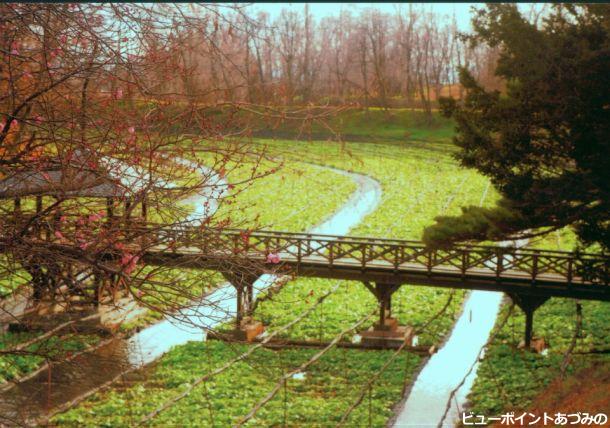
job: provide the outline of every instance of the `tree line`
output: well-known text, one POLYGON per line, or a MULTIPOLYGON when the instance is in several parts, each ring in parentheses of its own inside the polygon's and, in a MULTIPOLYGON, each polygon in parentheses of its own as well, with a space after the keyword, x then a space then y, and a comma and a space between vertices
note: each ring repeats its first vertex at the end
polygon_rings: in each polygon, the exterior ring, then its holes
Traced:
MULTIPOLYGON (((264 11, 253 16, 247 9, 239 9, 218 15, 208 15, 197 28, 175 25, 171 30, 170 43, 164 48, 174 69, 180 72, 182 79, 155 79, 163 82, 160 91, 189 93, 191 99, 208 103, 221 101, 281 105, 336 105, 355 104, 365 107, 416 107, 430 111, 440 96, 462 97, 457 70, 464 66, 489 89, 497 89, 501 82, 493 75, 498 49, 485 46, 471 46, 461 37, 455 16, 440 15, 426 10, 423 5, 398 5, 392 14, 371 8, 355 14, 344 9, 336 15, 316 19, 305 4, 300 11, 284 9, 274 20, 264 11)), ((146 45, 146 51, 151 52, 151 45, 146 45)))

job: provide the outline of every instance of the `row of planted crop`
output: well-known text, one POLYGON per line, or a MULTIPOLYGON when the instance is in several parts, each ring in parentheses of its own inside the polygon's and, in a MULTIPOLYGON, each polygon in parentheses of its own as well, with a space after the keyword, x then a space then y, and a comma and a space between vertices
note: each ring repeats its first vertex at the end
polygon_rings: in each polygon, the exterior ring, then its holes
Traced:
MULTIPOLYGON (((278 172, 253 181, 252 185, 245 187, 233 204, 222 207, 219 218, 231 215, 236 223, 254 227, 256 223, 273 227, 303 230, 320 221, 342 203, 355 188, 351 180, 332 172, 309 165, 289 161, 281 165, 278 172), (305 201, 314 197, 325 199, 326 213, 318 207, 305 201)), ((52 341, 46 340, 42 343, 27 348, 28 353, 0 356, 0 383, 25 376, 45 363, 45 356, 51 356, 60 360, 70 351, 83 349, 94 337, 87 335, 60 340, 56 338, 52 341)), ((222 277, 211 272, 164 270, 156 274, 155 283, 181 283, 188 286, 184 296, 203 292, 222 281, 222 277)), ((25 334, 15 334, 11 332, 4 332, 0 337, 0 350, 9 348, 37 336, 41 332, 33 332, 25 334)), ((149 311, 147 314, 123 324, 122 329, 126 331, 155 322, 163 316, 161 312, 149 311)), ((27 282, 27 274, 23 274, 23 278, 16 278, 13 273, 0 281, 0 292, 10 293, 18 286, 27 282)), ((155 287, 145 287, 150 292, 140 296, 150 305, 167 300, 158 296, 164 289, 153 291, 155 287)), ((237 182, 243 180, 247 171, 255 164, 242 163, 231 178, 237 182)), ((278 167, 278 163, 269 161, 257 166, 263 176, 267 170, 278 167)), ((142 269, 141 276, 150 275, 150 269, 142 269)), ((186 211, 190 204, 181 203, 186 211)), ((150 218, 156 219, 154 211, 150 218)))
MULTIPOLYGON (((417 238, 424 226, 431 223, 435 215, 457 211, 462 203, 480 203, 487 187, 486 181, 475 174, 457 168, 445 144, 415 144, 409 147, 351 144, 344 147, 331 143, 307 143, 267 142, 277 154, 292 159, 303 159, 369 174, 381 182, 384 194, 380 207, 363 221, 352 234, 417 238)), ((244 349, 225 343, 205 342, 178 347, 161 360, 160 369, 154 369, 148 381, 133 387, 101 394, 77 408, 57 418, 58 422, 103 424, 112 419, 112 425, 127 425, 170 397, 179 393, 197 377, 212 368, 195 366, 216 359, 218 354, 236 356, 244 349), (189 368, 175 370, 178 359, 189 368), (129 400, 134 406, 120 407, 129 400)), ((290 370, 309 357, 314 351, 293 350, 279 352, 263 351, 260 358, 249 359, 196 389, 192 395, 155 419, 158 424, 172 423, 202 425, 218 419, 220 425, 236 422, 269 390, 282 372, 277 366, 290 370)), ((288 424, 322 425, 338 421, 342 413, 355 401, 368 374, 385 361, 391 356, 392 351, 337 350, 325 356, 301 378, 289 381, 285 398, 289 406, 286 417, 288 424)), ((289 330, 285 337, 304 340, 317 339, 328 340, 376 308, 376 301, 361 283, 342 281, 338 290, 306 318, 289 330)), ((298 279, 288 283, 271 299, 260 304, 255 315, 265 323, 271 331, 293 319, 336 283, 319 279, 298 279)), ((372 419, 375 425, 383 424, 391 415, 392 406, 400 399, 403 385, 413 376, 421 357, 405 353, 393 363, 371 392, 372 419)), ((393 311, 402 323, 421 327, 447 303, 451 292, 440 289, 406 286, 394 295, 393 311)), ((419 335, 420 343, 438 343, 449 330, 460 308, 463 292, 452 297, 446 313, 419 335)), ((284 398, 281 393, 250 422, 252 426, 282 424, 284 398)), ((368 418, 368 404, 359 406, 350 422, 368 418)))
MULTIPOLYGON (((559 373, 560 366, 564 363, 564 354, 573 340, 575 320, 575 302, 571 300, 551 299, 536 314, 536 333, 550 342, 551 348, 543 355, 527 353, 517 349, 524 330, 524 318, 518 307, 486 354, 470 398, 474 411, 487 415, 527 407, 559 373)), ((373 224, 391 224, 383 236, 417 239, 425 226, 431 223, 432 217, 420 216, 422 209, 435 209, 444 214, 455 213, 460 205, 489 203, 498 197, 492 188, 486 188, 482 194, 471 190, 480 177, 463 170, 464 178, 458 172, 449 177, 438 174, 432 181, 439 183, 451 183, 446 188, 458 188, 457 193, 445 192, 444 202, 425 197, 426 193, 439 191, 425 185, 426 177, 407 177, 399 172, 400 168, 414 167, 420 173, 427 165, 415 165, 396 157, 397 148, 392 147, 388 156, 383 152, 388 148, 381 145, 379 160, 397 187, 384 186, 384 190, 397 193, 390 198, 387 191, 381 208, 370 217, 395 215, 399 219, 394 222, 384 220, 367 223, 356 229, 355 234, 370 235, 369 230, 373 224), (404 206, 396 202, 400 198, 400 188, 416 186, 423 191, 421 197, 410 199, 416 201, 407 222, 399 216, 404 213, 404 206)), ((583 309, 583 326, 576 343, 575 353, 567 370, 571 372, 600 360, 609 360, 605 357, 578 353, 596 349, 608 349, 610 333, 610 304, 602 302, 581 302, 583 309)), ((322 328, 316 329, 315 324, 326 325, 320 320, 342 318, 352 321, 374 305, 374 300, 355 283, 348 283, 338 300, 355 309, 350 316, 338 316, 341 304, 334 305, 327 315, 319 312, 309 325, 302 325, 291 337, 328 337, 339 328, 325 332, 322 328), (367 302, 369 305, 360 305, 353 302, 367 302)), ((403 308, 394 308, 400 320, 418 326, 438 307, 429 300, 434 290, 418 287, 403 287, 394 298, 403 308)), ((574 233, 567 228, 529 242, 535 248, 571 250, 575 242, 574 233)), ((327 152, 322 154, 320 161, 344 168, 370 171, 371 161, 360 164, 356 149, 353 159, 337 158, 327 152)), ((420 343, 434 343, 444 336, 452 324, 452 317, 443 317, 420 336, 420 343)), ((406 148, 408 160, 419 159, 410 148, 406 148)), ((273 318, 265 313, 265 305, 261 307, 264 321, 270 322, 273 318)), ((290 308, 285 304, 283 319, 289 318, 290 308)), ((446 158, 440 156, 436 164, 445 162, 446 158)), ((507 303, 503 308, 501 319, 509 307, 507 303)), ((376 175, 384 184, 383 175, 376 175)), ((299 290, 306 295, 306 286, 299 290)), ((438 301, 445 295, 441 290, 438 301)))
MULTIPOLYGON (((534 336, 545 339, 548 349, 542 353, 526 352, 518 346, 522 344, 525 321, 525 317, 517 307, 508 315, 511 306, 508 300, 502 308, 495 330, 496 337, 488 348, 478 370, 469 400, 473 412, 489 416, 496 415, 511 411, 527 411, 534 401, 545 393, 545 389, 555 380, 561 377, 568 349, 573 350, 569 355, 569 365, 565 366, 565 374, 569 375, 597 363, 610 363, 610 358, 607 354, 589 353, 593 350, 610 350, 610 302, 584 301, 580 302, 570 299, 552 298, 541 306, 534 314, 534 336), (579 302, 581 306, 582 316, 581 326, 577 333, 577 323, 576 306, 579 302), (501 322, 507 317, 506 323, 501 322)), ((580 411, 593 411, 583 407, 580 411)))

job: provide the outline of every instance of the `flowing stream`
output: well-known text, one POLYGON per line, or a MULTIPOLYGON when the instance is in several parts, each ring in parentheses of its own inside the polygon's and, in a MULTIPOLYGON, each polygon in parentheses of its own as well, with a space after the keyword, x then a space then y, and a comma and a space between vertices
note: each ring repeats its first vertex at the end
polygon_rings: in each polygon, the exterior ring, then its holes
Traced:
MULTIPOLYGON (((477 359, 482 348, 487 342, 496 320, 503 296, 502 292, 482 291, 477 290, 470 292, 464 304, 462 313, 455 324, 449 337, 440 350, 431 357, 419 374, 395 420, 393 427, 437 427, 442 423, 442 427, 454 427, 461 418, 461 412, 467 401, 467 396, 474 382, 479 363, 477 359), (450 408, 445 416, 446 407, 451 399, 450 408), (457 390, 452 399, 451 395, 453 390, 457 390), (470 370, 474 363, 474 369, 470 370)), ((519 240, 512 242, 504 242, 499 245, 522 247, 528 240, 519 240)))
MULTIPOLYGON (((445 345, 430 358, 414 383, 406 402, 400 412, 393 426, 398 427, 437 427, 445 412, 452 390, 458 386, 476 359, 481 348, 486 342, 496 319, 502 297, 501 292, 473 291, 469 295, 464 305, 462 314, 457 321, 445 345)), ((455 395, 456 400, 452 400, 450 410, 442 426, 454 426, 455 419, 460 417, 456 402, 462 406, 475 378, 476 370, 473 370, 455 395)))
MULTIPOLYGON (((54 365, 29 378, 0 394, 0 426, 4 420, 16 422, 37 420, 55 409, 66 406, 81 395, 121 377, 126 372, 143 367, 153 362, 173 347, 191 341, 205 340, 206 330, 235 317, 236 300, 235 289, 227 282, 204 297, 181 315, 181 319, 166 319, 143 330, 126 340, 116 338, 90 352, 84 353, 71 360, 54 365)), ((352 179, 357 187, 345 204, 325 221, 309 231, 314 233, 344 235, 379 205, 382 193, 380 184, 370 177, 333 168, 319 166, 352 179)), ((190 198, 184 202, 195 202, 197 207, 194 215, 204 216, 217 208, 216 200, 222 196, 227 183, 217 177, 206 192, 190 198), (208 201, 207 213, 203 207, 204 201, 208 201)), ((265 273, 254 284, 255 294, 272 284, 279 277, 265 273)))

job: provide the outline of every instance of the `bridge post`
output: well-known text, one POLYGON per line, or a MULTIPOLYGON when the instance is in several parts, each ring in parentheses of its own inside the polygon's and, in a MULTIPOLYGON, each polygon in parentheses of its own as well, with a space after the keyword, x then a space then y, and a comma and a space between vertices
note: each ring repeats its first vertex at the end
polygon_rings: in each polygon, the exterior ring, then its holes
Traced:
POLYGON ((235 332, 239 339, 245 339, 249 341, 262 331, 262 324, 258 323, 252 323, 256 326, 253 330, 251 325, 244 325, 247 320, 248 324, 252 324, 250 318, 252 314, 254 301, 253 290, 253 285, 260 275, 253 272, 230 272, 224 271, 222 273, 225 278, 236 289, 236 309, 235 332), (254 334, 254 329, 259 333, 254 334))
POLYGON ((392 296, 394 292, 398 290, 401 284, 381 283, 372 284, 364 281, 364 284, 375 297, 377 299, 379 307, 379 322, 365 331, 360 332, 363 346, 368 347, 396 348, 401 346, 406 341, 412 341, 413 333, 413 328, 406 326, 399 326, 397 320, 392 318, 391 307, 392 296))
POLYGON ((375 283, 374 286, 365 281, 365 285, 377 299, 379 306, 379 320, 378 329, 381 330, 387 329, 386 320, 391 317, 391 301, 393 293, 399 288, 401 284, 397 284, 375 283))
POLYGON ((525 349, 530 349, 533 332, 533 318, 535 310, 536 310, 550 298, 546 296, 527 295, 518 293, 509 294, 509 295, 515 304, 524 312, 526 319, 524 338, 525 349))

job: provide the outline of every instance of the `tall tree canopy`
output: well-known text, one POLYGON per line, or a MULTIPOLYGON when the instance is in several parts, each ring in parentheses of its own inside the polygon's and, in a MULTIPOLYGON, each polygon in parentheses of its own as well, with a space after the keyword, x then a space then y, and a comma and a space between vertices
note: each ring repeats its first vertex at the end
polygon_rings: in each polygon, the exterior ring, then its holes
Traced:
POLYGON ((534 235, 570 226, 576 231, 581 246, 599 245, 603 251, 610 248, 609 194, 610 146, 610 5, 555 5, 549 15, 538 25, 525 19, 514 4, 491 4, 478 12, 473 20, 474 33, 470 38, 473 43, 486 43, 501 50, 495 73, 506 82, 504 91, 487 91, 463 68, 460 79, 468 94, 461 104, 451 99, 443 99, 442 106, 444 113, 455 118, 457 125, 454 141, 460 149, 456 156, 463 166, 475 168, 489 177, 502 196, 495 207, 463 207, 461 216, 441 216, 424 233, 424 239, 429 245, 440 246, 463 240, 506 239, 520 235, 534 235))

